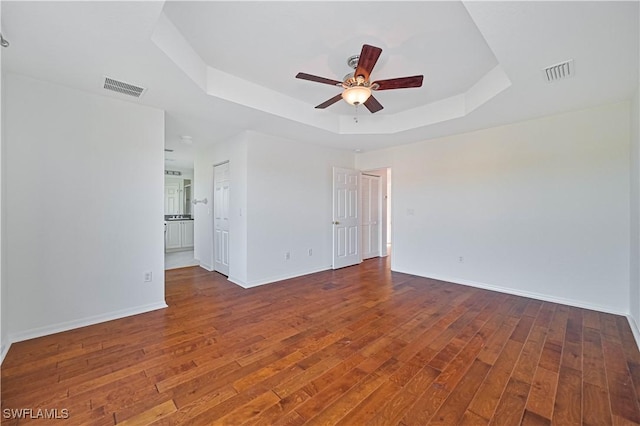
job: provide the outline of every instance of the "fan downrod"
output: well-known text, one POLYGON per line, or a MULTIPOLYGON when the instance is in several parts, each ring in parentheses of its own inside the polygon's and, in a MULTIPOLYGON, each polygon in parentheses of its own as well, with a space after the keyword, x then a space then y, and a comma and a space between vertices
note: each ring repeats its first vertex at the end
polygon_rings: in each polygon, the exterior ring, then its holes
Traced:
POLYGON ((347 59, 347 65, 351 68, 355 70, 357 67, 360 56, 359 54, 351 56, 347 59))

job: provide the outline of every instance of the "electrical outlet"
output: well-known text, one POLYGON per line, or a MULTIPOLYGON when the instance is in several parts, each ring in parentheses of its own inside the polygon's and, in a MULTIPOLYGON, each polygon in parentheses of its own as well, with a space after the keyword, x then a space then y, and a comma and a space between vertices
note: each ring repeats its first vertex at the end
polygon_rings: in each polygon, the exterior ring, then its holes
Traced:
POLYGON ((313 251, 310 247, 310 249, 308 249, 308 256, 312 256, 313 255, 313 251))
POLYGON ((464 259, 461 255, 459 258, 459 263, 464 263, 464 259))
POLYGON ((152 280, 152 272, 150 271, 148 271, 144 273, 144 282, 151 282, 152 280))
POLYGON ((288 252, 285 252, 285 260, 290 260, 291 256, 290 252, 286 251, 288 252))

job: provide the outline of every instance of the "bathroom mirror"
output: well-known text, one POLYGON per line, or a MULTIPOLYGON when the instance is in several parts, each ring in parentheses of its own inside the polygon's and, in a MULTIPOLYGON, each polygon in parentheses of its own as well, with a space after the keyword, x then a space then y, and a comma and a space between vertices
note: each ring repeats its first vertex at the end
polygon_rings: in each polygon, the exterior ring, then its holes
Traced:
POLYGON ((193 207, 192 206, 193 194, 192 183, 192 179, 181 178, 177 177, 165 177, 165 203, 164 201, 165 209, 164 215, 191 215, 193 207))

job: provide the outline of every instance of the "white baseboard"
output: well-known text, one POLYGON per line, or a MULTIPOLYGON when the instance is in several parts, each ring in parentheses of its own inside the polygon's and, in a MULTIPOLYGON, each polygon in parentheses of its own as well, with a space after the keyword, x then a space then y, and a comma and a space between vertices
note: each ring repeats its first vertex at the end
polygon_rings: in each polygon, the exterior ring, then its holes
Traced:
POLYGON ((200 262, 199 265, 202 268, 210 272, 212 272, 214 271, 214 267, 207 264, 203 262, 200 262))
POLYGON ((247 288, 247 285, 245 281, 243 280, 241 280, 233 276, 229 275, 227 278, 227 280, 234 284, 235 284, 243 288, 247 288))
POLYGON ((588 302, 572 299, 568 299, 552 296, 545 294, 521 290, 478 282, 461 279, 453 277, 446 277, 433 274, 424 275, 409 271, 403 271, 391 268, 394 271, 436 280, 478 288, 529 298, 586 309, 618 315, 627 316, 627 312, 618 311, 606 306, 594 304, 588 302))
POLYGON ((1 365, 5 358, 5 357, 9 350, 11 345, 11 342, 2 342, 0 349, 0 365, 1 365))
POLYGON ((326 271, 332 268, 328 265, 327 267, 323 267, 306 270, 299 271, 292 273, 285 274, 262 279, 254 280, 247 282, 240 280, 230 276, 228 279, 229 281, 246 289, 264 285, 285 280, 299 277, 319 272, 326 271))
POLYGON ((246 288, 250 288, 268 284, 284 280, 295 278, 306 275, 321 272, 332 268, 328 267, 321 267, 308 270, 299 271, 292 273, 280 275, 262 279, 254 280, 248 282, 246 288))
POLYGON ((9 335, 10 344, 22 341, 53 334, 78 328, 140 314, 168 307, 165 302, 157 303, 131 308, 71 321, 55 324, 23 331, 9 335))
POLYGON ((640 351, 640 331, 638 327, 638 325, 635 320, 631 315, 626 315, 627 317, 628 322, 634 337, 637 346, 640 351))

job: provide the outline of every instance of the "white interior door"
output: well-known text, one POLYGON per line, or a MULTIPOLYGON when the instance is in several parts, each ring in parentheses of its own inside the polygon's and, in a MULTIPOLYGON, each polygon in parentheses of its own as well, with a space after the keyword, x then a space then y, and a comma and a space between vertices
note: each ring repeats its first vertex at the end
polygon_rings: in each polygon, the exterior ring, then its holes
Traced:
POLYGON ((229 198, 230 186, 229 163, 225 163, 214 167, 214 264, 214 269, 224 275, 229 276, 229 198))
POLYGON ((361 238, 362 258, 366 259, 380 256, 380 235, 381 229, 380 225, 381 205, 381 193, 380 189, 381 178, 377 176, 363 174, 361 180, 360 193, 361 191, 361 207, 362 215, 361 238))
POLYGON ((333 167, 333 269, 341 268, 347 266, 353 265, 361 262, 359 226, 359 172, 355 170, 333 167))

